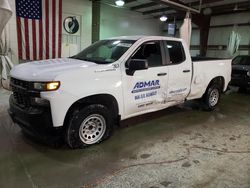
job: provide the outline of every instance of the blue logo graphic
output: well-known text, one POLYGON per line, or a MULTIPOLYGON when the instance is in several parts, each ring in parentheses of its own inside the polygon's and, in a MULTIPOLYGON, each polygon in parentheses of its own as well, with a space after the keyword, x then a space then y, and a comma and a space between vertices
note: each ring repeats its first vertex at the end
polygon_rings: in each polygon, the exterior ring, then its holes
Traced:
POLYGON ((137 93, 146 91, 155 90, 160 88, 160 81, 158 80, 152 80, 154 81, 150 81, 138 82, 136 83, 132 91, 132 93, 137 93))

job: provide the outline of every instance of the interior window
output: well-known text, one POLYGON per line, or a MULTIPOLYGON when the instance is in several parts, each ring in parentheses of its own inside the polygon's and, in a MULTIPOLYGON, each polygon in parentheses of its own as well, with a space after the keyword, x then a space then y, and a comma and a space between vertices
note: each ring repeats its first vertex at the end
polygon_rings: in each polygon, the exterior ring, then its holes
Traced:
POLYGON ((166 46, 168 50, 170 59, 170 63, 173 64, 178 64, 184 61, 185 61, 186 57, 185 56, 184 50, 181 42, 175 41, 167 41, 167 46, 166 46))
POLYGON ((151 67, 162 66, 162 57, 161 53, 160 42, 159 41, 149 42, 145 43, 140 46, 132 57, 132 59, 136 59, 147 60, 148 62, 148 66, 151 67))

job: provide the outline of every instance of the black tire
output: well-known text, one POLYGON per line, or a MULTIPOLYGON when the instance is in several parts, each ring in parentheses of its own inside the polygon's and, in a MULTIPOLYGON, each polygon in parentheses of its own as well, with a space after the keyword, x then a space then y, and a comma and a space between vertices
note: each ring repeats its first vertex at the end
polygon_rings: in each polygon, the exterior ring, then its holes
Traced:
POLYGON ((215 110, 217 106, 219 103, 221 95, 221 87, 215 84, 210 84, 212 85, 209 85, 207 89, 205 95, 204 93, 203 99, 204 109, 207 111, 211 111, 215 110))
POLYGON ((84 148, 91 145, 97 144, 101 142, 110 137, 113 131, 114 123, 114 118, 108 108, 103 105, 99 104, 93 104, 85 107, 79 110, 75 110, 70 119, 67 127, 65 132, 65 136, 66 142, 70 148, 75 149, 80 148, 84 148), (105 122, 106 128, 101 130, 99 127, 104 127, 104 123, 102 122, 105 122), (91 141, 92 139, 96 141, 91 141))

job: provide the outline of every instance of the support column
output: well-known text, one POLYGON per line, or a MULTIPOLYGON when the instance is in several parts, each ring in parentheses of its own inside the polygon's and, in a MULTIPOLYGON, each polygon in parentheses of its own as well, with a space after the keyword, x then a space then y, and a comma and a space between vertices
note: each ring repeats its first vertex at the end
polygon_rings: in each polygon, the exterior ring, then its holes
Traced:
POLYGON ((200 14, 194 14, 193 16, 192 14, 192 19, 195 24, 199 27, 200 31, 200 56, 206 56, 207 51, 208 39, 209 35, 209 31, 211 16, 207 16, 200 14))
POLYGON ((92 3, 92 43, 93 43, 99 40, 100 36, 100 0, 93 0, 92 3))

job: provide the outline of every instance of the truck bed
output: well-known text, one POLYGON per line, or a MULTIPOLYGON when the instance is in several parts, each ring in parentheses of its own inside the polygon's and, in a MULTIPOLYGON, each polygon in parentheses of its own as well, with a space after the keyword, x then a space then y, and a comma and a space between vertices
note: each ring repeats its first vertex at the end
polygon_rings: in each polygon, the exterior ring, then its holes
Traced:
POLYGON ((193 76, 191 86, 191 91, 188 97, 188 100, 195 99, 203 97, 202 96, 205 92, 207 87, 212 80, 213 79, 217 77, 223 77, 224 81, 224 86, 223 91, 226 91, 227 86, 229 82, 231 79, 231 59, 221 59, 209 58, 205 58, 206 60, 199 58, 199 61, 197 57, 196 61, 193 61, 193 76))

